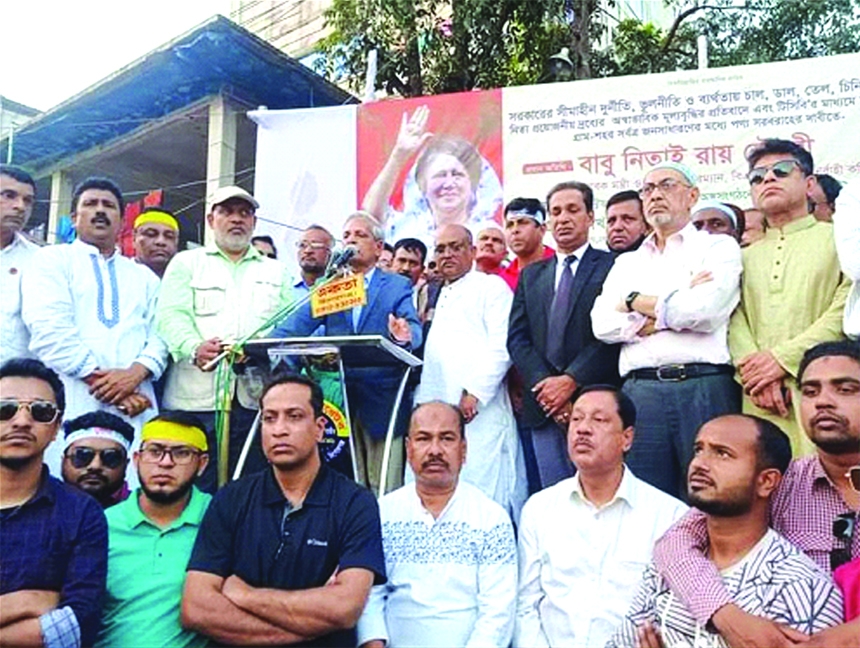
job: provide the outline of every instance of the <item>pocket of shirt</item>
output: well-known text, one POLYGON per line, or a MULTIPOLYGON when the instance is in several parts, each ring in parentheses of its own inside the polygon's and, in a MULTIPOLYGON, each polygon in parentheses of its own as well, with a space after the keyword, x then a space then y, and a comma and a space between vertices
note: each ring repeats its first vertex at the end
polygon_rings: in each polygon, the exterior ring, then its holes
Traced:
POLYGON ((253 292, 253 303, 256 309, 267 317, 275 313, 280 304, 281 283, 263 279, 258 279, 254 281, 253 292))
POLYGON ((192 284, 194 314, 201 317, 218 315, 224 308, 226 300, 226 290, 220 286, 210 285, 192 284))

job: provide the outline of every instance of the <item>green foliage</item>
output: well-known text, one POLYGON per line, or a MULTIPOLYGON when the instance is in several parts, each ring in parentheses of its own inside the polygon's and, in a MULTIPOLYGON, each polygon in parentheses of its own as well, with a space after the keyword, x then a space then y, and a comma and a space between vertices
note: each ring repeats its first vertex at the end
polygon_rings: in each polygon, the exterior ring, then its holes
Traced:
POLYGON ((604 9, 616 0, 377 0, 334 0, 325 17, 332 32, 321 44, 322 59, 317 69, 335 81, 344 81, 356 92, 363 88, 369 50, 378 51, 377 87, 392 95, 413 96, 541 82, 548 59, 563 47, 568 47, 577 78, 639 74, 693 68, 697 65, 696 36, 703 33, 708 36, 710 67, 772 61, 860 51, 860 0, 664 0, 677 13, 677 21, 664 29, 632 18, 609 24, 604 9), (598 49, 607 28, 612 30, 611 44, 598 49))

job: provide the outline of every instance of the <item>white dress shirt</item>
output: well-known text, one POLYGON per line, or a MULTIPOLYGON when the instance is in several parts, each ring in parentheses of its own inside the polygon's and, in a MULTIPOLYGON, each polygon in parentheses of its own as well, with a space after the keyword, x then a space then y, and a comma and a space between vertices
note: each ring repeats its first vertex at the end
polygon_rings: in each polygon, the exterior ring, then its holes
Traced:
POLYGON ((598 339, 608 343, 623 343, 619 364, 620 375, 624 376, 633 370, 678 363, 728 364, 731 360, 727 344, 727 329, 729 318, 740 300, 741 253, 737 242, 727 235, 714 235, 698 230, 689 222, 684 228, 669 237, 663 250, 658 250, 653 233, 648 236, 638 250, 621 255, 617 258, 604 283, 601 295, 596 299, 591 313, 593 332, 598 339), (637 312, 620 312, 617 307, 633 291, 658 297, 656 309, 656 334, 640 337, 636 335, 646 321, 646 317, 637 312), (691 288, 691 280, 702 271, 708 271, 713 275, 711 280, 691 288))
POLYGON ((426 342, 421 380, 415 395, 415 404, 438 400, 457 405, 464 391, 478 398, 478 414, 466 427, 469 457, 461 472, 461 480, 473 484, 511 513, 516 521, 527 496, 527 485, 522 477, 525 473, 513 411, 505 384, 505 378, 511 362, 506 346, 509 314, 513 297, 511 290, 500 277, 471 270, 459 279, 441 288, 431 327, 426 342))
MULTIPOLYGON (((37 251, 23 282, 23 318, 31 333, 30 350, 42 361, 60 374, 66 393, 66 421, 93 410, 104 410, 127 420, 135 427, 138 437, 143 424, 158 413, 152 382, 160 377, 166 365, 167 347, 155 331, 154 319, 160 281, 150 269, 118 253, 106 258, 92 245, 77 240, 70 244, 48 246, 37 251), (141 383, 138 390, 149 399, 153 406, 134 418, 127 417, 116 408, 101 402, 91 395, 83 379, 97 369, 126 369, 136 362, 147 368, 153 375, 141 383)), ((58 475, 60 443, 50 445, 45 460, 54 475, 58 475)), ((130 471, 130 485, 136 481, 136 471, 130 471)))
POLYGON ((626 467, 614 499, 597 509, 585 496, 578 476, 567 479, 532 496, 523 508, 519 533, 519 567, 520 571, 515 646, 523 648, 542 648, 550 646, 603 647, 627 611, 646 566, 650 563, 654 543, 687 509, 686 505, 637 478, 626 467))
POLYGON ((571 254, 575 255, 575 261, 572 262, 570 267, 572 275, 575 276, 579 264, 590 245, 587 241, 584 245, 569 254, 556 251, 556 263, 554 283, 554 290, 557 290, 560 280, 566 258, 571 254))
POLYGON ((851 290, 846 301, 843 322, 843 329, 846 335, 854 339, 860 338, 860 181, 855 180, 843 187, 836 201, 836 210, 833 216, 834 238, 842 272, 853 282, 851 290))
POLYGON ((0 364, 17 357, 32 357, 29 347, 29 333, 21 317, 22 294, 21 289, 21 278, 26 271, 34 254, 39 250, 39 246, 29 241, 21 234, 16 232, 11 243, 0 251, 0 292, 3 296, 0 300, 0 364))
POLYGON ((460 481, 451 499, 436 519, 424 507, 412 483, 383 497, 379 502, 387 579, 387 583, 373 588, 358 626, 358 646, 373 639, 384 639, 390 647, 508 647, 513 635, 516 600, 517 569, 515 540, 510 519, 501 507, 470 484, 460 481))

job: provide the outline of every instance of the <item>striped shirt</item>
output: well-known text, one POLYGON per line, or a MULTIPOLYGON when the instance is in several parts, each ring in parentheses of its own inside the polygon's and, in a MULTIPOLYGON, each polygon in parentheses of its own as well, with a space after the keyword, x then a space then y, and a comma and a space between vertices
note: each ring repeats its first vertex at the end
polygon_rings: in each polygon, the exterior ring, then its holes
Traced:
MULTIPOLYGON (((784 624, 805 634, 811 634, 842 623, 842 598, 840 592, 827 575, 802 552, 773 530, 769 530, 741 561, 722 572, 722 580, 733 602, 745 612, 784 624)), ((724 640, 704 627, 674 593, 652 564, 648 567, 629 611, 607 648, 637 647, 636 628, 648 620, 659 627, 665 646, 687 646, 691 648, 728 648, 724 640)))
MULTIPOLYGON (((849 549, 852 560, 860 557, 860 533, 855 532, 850 542, 833 536, 833 521, 841 515, 853 515, 857 525, 859 513, 851 510, 823 469, 817 454, 792 461, 770 503, 771 526, 810 557, 826 573, 830 573, 830 552, 835 549, 849 549)), ((655 546, 654 559, 657 568, 702 624, 706 624, 718 609, 732 602, 714 566, 704 555, 707 539, 705 516, 700 512, 693 510, 672 527, 655 546)))

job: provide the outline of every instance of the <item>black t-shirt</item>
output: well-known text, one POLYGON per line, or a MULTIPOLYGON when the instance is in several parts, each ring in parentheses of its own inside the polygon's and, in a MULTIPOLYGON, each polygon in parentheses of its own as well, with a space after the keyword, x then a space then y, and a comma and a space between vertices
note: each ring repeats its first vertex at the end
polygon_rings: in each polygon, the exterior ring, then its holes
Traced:
MULTIPOLYGON (((300 508, 292 509, 278 485, 271 469, 232 482, 217 493, 202 521, 187 570, 207 572, 226 578, 235 573, 251 586, 289 590, 299 590, 324 586, 334 572, 354 567, 368 569, 375 574, 374 585, 386 582, 378 504, 372 494, 366 489, 323 465, 300 508)), ((355 629, 330 633, 305 645, 311 646, 355 646, 356 640, 355 629)))

